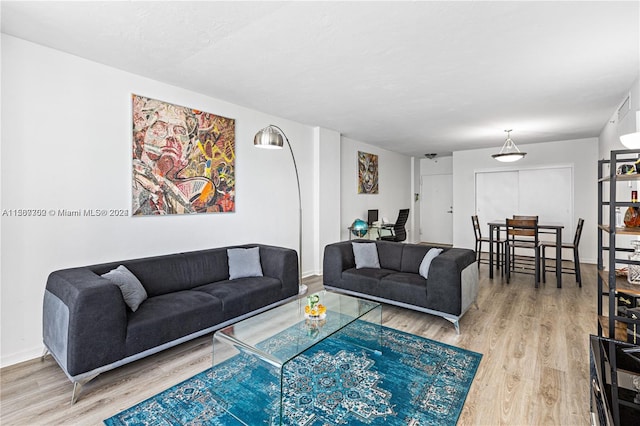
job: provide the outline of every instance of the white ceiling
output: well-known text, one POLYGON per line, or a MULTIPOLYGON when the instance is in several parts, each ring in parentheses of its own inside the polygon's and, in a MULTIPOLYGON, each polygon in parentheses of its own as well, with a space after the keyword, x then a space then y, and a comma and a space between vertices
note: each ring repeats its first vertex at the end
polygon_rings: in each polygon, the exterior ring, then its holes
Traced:
POLYGON ((597 136, 640 74, 640 2, 480 2, 181 2, 4 2, 0 3, 2 32, 147 77, 298 122, 331 129, 351 138, 412 156, 503 145, 505 128, 513 128, 512 138, 518 145, 597 136))

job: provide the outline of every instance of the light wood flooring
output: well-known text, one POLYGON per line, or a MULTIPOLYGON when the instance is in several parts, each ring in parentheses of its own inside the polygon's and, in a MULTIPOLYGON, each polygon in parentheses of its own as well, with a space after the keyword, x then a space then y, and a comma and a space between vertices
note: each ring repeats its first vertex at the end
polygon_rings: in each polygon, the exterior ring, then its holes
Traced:
MULTIPOLYGON (((461 335, 457 335, 452 324, 440 318, 387 305, 383 306, 383 325, 481 353, 483 358, 459 420, 459 425, 589 425, 589 371, 588 334, 596 332, 596 271, 594 265, 583 265, 583 288, 578 288, 572 275, 564 275, 564 288, 558 290, 550 273, 539 289, 534 289, 533 276, 516 274, 509 285, 499 276, 489 281, 487 266, 481 264, 480 279, 479 310, 472 306, 461 321, 461 335)), ((211 336, 205 336, 99 376, 84 387, 77 403, 70 405, 72 385, 51 357, 26 362, 0 369, 1 425, 99 425, 105 419, 208 368, 211 364, 211 336)), ((305 280, 312 292, 322 289, 322 277, 312 277, 305 280)))

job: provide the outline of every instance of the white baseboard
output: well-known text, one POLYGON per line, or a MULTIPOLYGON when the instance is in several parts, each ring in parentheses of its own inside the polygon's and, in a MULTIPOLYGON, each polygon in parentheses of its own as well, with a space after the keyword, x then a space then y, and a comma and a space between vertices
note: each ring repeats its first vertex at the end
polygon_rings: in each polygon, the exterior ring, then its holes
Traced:
POLYGON ((40 357, 44 350, 44 345, 41 346, 5 356, 0 359, 0 368, 4 368, 9 366, 23 362, 32 360, 40 357))

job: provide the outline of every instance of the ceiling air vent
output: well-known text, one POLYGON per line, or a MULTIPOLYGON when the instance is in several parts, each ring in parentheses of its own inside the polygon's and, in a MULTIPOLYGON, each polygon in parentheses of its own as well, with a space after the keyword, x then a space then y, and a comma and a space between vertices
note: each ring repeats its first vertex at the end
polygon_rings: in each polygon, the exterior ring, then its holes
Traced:
POLYGON ((626 116, 630 109, 630 93, 625 99, 619 108, 618 111, 617 115, 618 123, 626 116))

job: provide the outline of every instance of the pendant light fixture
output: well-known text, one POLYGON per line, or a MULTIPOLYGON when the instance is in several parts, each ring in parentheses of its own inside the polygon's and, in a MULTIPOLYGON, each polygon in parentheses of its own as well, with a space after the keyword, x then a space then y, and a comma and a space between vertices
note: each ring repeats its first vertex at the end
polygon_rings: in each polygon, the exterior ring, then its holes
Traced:
POLYGON ((630 133, 626 134, 620 136, 620 140, 623 145, 628 149, 640 149, 640 111, 636 111, 636 119, 635 121, 636 125, 635 132, 630 133))
POLYGON ((499 161, 504 162, 512 162, 517 161, 524 157, 526 154, 525 152, 521 152, 510 137, 510 133, 513 129, 505 130, 508 135, 506 140, 502 148, 499 153, 491 155, 493 158, 499 161))

